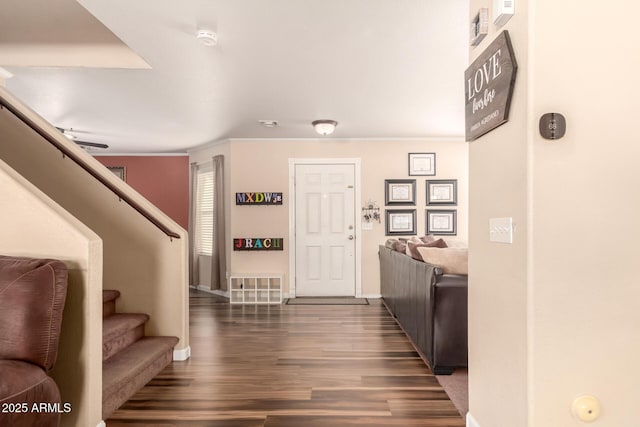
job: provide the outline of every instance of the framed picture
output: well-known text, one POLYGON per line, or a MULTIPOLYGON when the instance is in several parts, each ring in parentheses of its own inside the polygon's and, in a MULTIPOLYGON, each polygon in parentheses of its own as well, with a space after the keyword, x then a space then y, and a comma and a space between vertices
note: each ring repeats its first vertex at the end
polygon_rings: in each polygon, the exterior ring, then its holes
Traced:
POLYGON ((416 235, 416 209, 408 209, 406 210, 385 210, 386 220, 386 235, 416 235))
POLYGON ((488 8, 481 8, 472 20, 471 22, 470 39, 470 46, 477 46, 484 38, 488 33, 488 8))
POLYGON ((410 180, 394 179, 392 180, 385 180, 385 205, 416 205, 416 179, 410 180))
POLYGON ((426 180, 426 205, 457 205, 457 180, 426 180))
POLYGON ((436 153, 409 153, 409 176, 432 176, 436 175, 436 153))
POLYGON ((126 170, 124 166, 107 166, 108 169, 116 176, 124 181, 126 181, 126 170))
POLYGON ((457 214, 456 210, 432 210, 426 209, 426 234, 441 235, 456 235, 457 233, 456 228, 457 214))

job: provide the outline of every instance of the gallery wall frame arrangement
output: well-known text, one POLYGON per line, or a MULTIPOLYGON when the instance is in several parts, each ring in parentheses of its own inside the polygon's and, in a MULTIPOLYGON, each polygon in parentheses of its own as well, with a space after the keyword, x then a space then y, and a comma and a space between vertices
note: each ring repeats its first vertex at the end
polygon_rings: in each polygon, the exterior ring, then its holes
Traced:
POLYGON ((433 209, 427 209, 426 211, 425 220, 426 224, 425 226, 426 234, 441 235, 457 235, 457 210, 433 209))
POLYGON ((416 226, 417 213, 415 209, 386 209, 385 213, 386 235, 417 235, 416 226))
POLYGON ((457 182, 456 178, 451 180, 426 180, 426 202, 427 206, 440 205, 457 205, 457 182))
POLYGON ((408 176, 436 176, 436 153, 408 153, 408 176))
POLYGON ((385 205, 416 205, 416 179, 387 179, 385 182, 385 205))

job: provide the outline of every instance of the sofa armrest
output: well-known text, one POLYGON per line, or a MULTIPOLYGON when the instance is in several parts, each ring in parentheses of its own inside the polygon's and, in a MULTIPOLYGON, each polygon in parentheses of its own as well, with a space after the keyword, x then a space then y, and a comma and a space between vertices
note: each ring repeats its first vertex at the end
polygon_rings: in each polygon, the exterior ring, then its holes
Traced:
POLYGON ((468 277, 459 275, 441 275, 434 287, 434 296, 435 300, 433 325, 434 341, 433 364, 435 368, 442 367, 451 368, 467 365, 468 317, 468 277))
POLYGON ((0 256, 0 359, 22 360, 39 366, 47 372, 51 370, 56 360, 63 312, 66 298, 68 272, 65 264, 57 260, 4 256, 0 256))

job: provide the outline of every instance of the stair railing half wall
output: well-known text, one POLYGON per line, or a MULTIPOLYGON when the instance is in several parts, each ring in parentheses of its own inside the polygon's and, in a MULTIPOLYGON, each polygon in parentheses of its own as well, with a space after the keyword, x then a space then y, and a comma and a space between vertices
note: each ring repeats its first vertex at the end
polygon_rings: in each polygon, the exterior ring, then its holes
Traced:
POLYGON ((65 156, 73 161, 117 196, 120 200, 125 202, 169 237, 179 239, 180 235, 166 226, 163 222, 142 206, 123 192, 116 186, 103 177, 101 173, 95 169, 81 158, 58 141, 47 131, 17 109, 0 93, 0 108, 5 108, 15 116, 61 152, 65 156))

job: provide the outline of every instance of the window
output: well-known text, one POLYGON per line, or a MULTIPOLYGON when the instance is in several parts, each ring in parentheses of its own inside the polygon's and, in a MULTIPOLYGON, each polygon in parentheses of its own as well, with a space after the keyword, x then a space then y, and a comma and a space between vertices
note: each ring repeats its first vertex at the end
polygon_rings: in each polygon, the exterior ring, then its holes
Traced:
POLYGON ((214 181, 214 174, 211 166, 202 168, 197 171, 196 188, 196 227, 195 232, 196 236, 195 241, 197 254, 212 256, 212 251, 214 227, 214 181))

